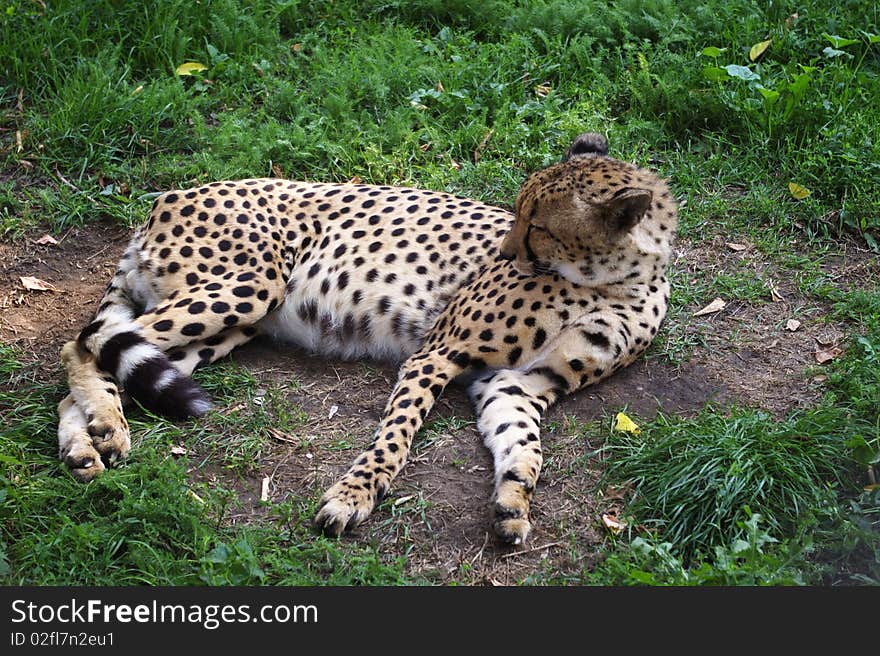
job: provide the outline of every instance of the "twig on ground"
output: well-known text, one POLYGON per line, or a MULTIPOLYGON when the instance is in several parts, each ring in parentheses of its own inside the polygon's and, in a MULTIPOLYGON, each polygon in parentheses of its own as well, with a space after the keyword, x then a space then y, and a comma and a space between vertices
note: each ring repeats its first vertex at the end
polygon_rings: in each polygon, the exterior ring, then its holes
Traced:
POLYGON ((565 543, 561 542, 553 542, 537 547, 525 550, 518 551, 502 555, 498 559, 506 559, 523 555, 537 551, 547 549, 558 546, 561 546, 565 543))

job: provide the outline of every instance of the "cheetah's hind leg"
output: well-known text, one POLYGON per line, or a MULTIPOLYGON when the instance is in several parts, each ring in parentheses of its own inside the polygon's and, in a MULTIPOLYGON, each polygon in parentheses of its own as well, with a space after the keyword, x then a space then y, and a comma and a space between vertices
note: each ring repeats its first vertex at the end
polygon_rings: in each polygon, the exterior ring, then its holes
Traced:
POLYGON ((214 362, 227 355, 238 346, 250 341, 258 332, 255 326, 236 326, 205 339, 192 342, 184 346, 170 349, 167 353, 169 360, 183 375, 188 376, 197 368, 214 362))

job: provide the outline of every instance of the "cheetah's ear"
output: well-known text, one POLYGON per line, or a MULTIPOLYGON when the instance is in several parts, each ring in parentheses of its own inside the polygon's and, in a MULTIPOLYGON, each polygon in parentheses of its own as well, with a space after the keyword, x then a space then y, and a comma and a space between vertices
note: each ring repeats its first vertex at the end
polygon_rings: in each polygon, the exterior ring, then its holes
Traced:
POLYGON ((635 188, 624 188, 619 190, 603 205, 602 210, 609 225, 615 230, 622 232, 628 231, 640 221, 650 207, 653 196, 651 190, 635 188))
POLYGON ((607 156, 608 152, 608 141, 603 135, 596 133, 584 133, 577 136, 564 156, 562 161, 567 161, 573 157, 592 154, 603 156, 607 156))

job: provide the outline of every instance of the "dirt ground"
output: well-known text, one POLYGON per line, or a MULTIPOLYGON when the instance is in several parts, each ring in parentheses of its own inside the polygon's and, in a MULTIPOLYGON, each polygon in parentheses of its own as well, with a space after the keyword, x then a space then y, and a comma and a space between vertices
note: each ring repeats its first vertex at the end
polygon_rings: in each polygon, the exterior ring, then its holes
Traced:
MULTIPOLYGON (((677 335, 697 335, 701 343, 683 363, 675 364, 656 350, 613 378, 564 400, 550 411, 544 422, 545 464, 532 507, 533 532, 525 546, 513 548, 496 544, 488 523, 488 501, 492 486, 492 463, 477 434, 470 405, 461 389, 447 390, 428 419, 455 418, 418 439, 411 459, 397 480, 392 494, 367 522, 343 540, 373 541, 384 552, 407 556, 407 570, 439 582, 450 580, 492 584, 515 584, 540 571, 573 572, 592 566, 607 535, 600 516, 619 507, 619 494, 597 487, 603 466, 597 453, 613 415, 622 409, 648 419, 660 409, 667 414, 694 414, 710 401, 758 406, 778 415, 813 402, 821 393, 821 372, 816 371, 815 351, 834 347, 846 337, 846 327, 826 324, 827 309, 797 296, 795 283, 745 250, 735 251, 719 243, 677 244, 675 267, 689 276, 707 276, 718 270, 747 267, 773 287, 763 302, 730 301, 720 313, 693 317, 699 307, 685 308, 675 316, 677 335), (583 430, 583 422, 602 418, 601 429, 583 430), (796 316, 801 323, 796 331, 786 330, 785 322, 796 316)), ((236 351, 234 359, 252 369, 260 382, 286 384, 290 400, 303 408, 309 418, 299 445, 269 439, 251 477, 232 482, 242 501, 230 521, 253 521, 262 513, 258 503, 263 479, 270 476, 269 499, 279 502, 293 495, 311 495, 332 483, 370 439, 395 378, 394 366, 326 361, 289 348, 258 340, 236 351), (338 447, 343 438, 350 447, 338 447)), ((33 360, 45 363, 42 372, 48 382, 60 379, 57 352, 89 320, 130 233, 122 228, 98 224, 68 230, 56 244, 36 244, 39 234, 0 245, 0 340, 20 346, 33 360), (52 285, 55 291, 25 290, 22 276, 33 276, 52 285)), ((878 265, 855 252, 827 264, 842 274, 862 275, 865 268, 878 265)), ((211 469, 192 473, 202 478, 219 475, 211 469)))

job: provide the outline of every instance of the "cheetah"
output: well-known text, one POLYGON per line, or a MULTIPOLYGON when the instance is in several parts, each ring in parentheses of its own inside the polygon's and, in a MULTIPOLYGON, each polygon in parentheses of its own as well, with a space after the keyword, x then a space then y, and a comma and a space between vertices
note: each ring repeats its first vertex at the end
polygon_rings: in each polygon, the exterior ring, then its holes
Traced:
POLYGON ((666 314, 669 295, 666 270, 677 225, 677 206, 665 182, 647 170, 609 157, 607 140, 597 133, 578 135, 561 161, 528 176, 518 193, 514 212, 440 192, 389 186, 295 182, 269 178, 214 182, 190 189, 165 193, 156 199, 147 223, 133 235, 93 319, 61 352, 71 393, 59 403, 59 452, 75 478, 87 482, 130 451, 130 433, 122 408, 121 390, 150 410, 179 419, 205 414, 212 403, 189 376, 196 367, 213 362, 260 333, 314 352, 347 359, 369 358, 401 362, 398 377, 371 443, 321 499, 313 524, 333 537, 360 525, 384 496, 407 459, 415 435, 442 391, 454 380, 465 381, 475 409, 478 429, 494 460, 494 490, 489 508, 494 532, 503 543, 522 544, 530 532, 529 507, 542 465, 540 422, 547 409, 562 396, 599 381, 634 361, 650 344, 666 314))

